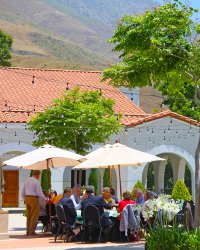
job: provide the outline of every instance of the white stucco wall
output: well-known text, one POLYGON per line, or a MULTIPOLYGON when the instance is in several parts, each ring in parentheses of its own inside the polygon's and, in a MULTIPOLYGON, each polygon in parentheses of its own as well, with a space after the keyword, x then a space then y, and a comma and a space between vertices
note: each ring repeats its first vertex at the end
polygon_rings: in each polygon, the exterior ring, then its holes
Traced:
MULTIPOLYGON (((133 148, 154 154, 154 155, 167 154, 175 154, 186 161, 191 169, 193 178, 193 191, 194 189, 194 172, 195 168, 194 159, 195 151, 199 136, 199 129, 193 126, 192 125, 190 130, 190 124, 181 121, 173 118, 174 119, 167 117, 146 123, 139 126, 128 129, 128 133, 123 129, 116 135, 111 136, 108 142, 113 143, 119 139, 121 143, 133 148), (167 130, 169 126, 170 130, 167 130), (165 135, 165 141, 163 140, 165 135)), ((5 128, 5 124, 0 124, 0 140, 2 139, 0 146, 0 158, 3 153, 16 151, 21 152, 27 152, 32 150, 35 148, 31 145, 33 140, 33 133, 24 129, 24 125, 18 124, 7 124, 7 128, 5 128), (17 135, 15 137, 15 131, 17 135)), ((122 178, 122 189, 127 188, 131 190, 139 178, 142 182, 142 174, 145 166, 137 167, 130 167, 126 168, 122 168, 121 172, 122 178)), ((61 194, 64 186, 70 186, 71 178, 70 169, 65 170, 61 168, 59 169, 52 170, 52 189, 56 189, 61 194)), ((24 181, 30 174, 25 170, 20 170, 19 180, 20 184, 20 191, 24 181)), ((116 168, 115 173, 116 173, 117 183, 119 182, 118 172, 116 168)), ((20 206, 24 205, 19 194, 20 199, 19 202, 20 206)), ((94 150, 101 145, 94 145, 92 150, 94 150)), ((119 184, 118 186, 117 192, 119 196, 119 184)), ((89 172, 88 170, 87 177, 89 172)))

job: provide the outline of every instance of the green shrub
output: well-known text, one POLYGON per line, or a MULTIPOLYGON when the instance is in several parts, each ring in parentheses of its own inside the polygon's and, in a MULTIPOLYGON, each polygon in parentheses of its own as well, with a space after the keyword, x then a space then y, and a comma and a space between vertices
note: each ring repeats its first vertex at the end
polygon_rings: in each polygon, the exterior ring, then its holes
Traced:
POLYGON ((33 170, 31 170, 30 173, 30 177, 34 176, 33 175, 33 170))
POLYGON ((91 169, 91 170, 88 180, 88 184, 94 186, 96 196, 98 193, 98 179, 97 170, 95 169, 91 169))
POLYGON ((103 187, 109 187, 109 180, 108 169, 105 169, 103 179, 103 187))
POLYGON ((189 191, 187 187, 184 182, 180 179, 176 182, 176 183, 174 187, 172 192, 171 197, 176 200, 183 200, 187 201, 191 200, 191 196, 189 191))
POLYGON ((135 200, 136 199, 134 195, 134 191, 138 188, 141 189, 141 190, 144 194, 145 189, 141 181, 139 179, 136 184, 134 186, 132 192, 132 199, 135 200))
POLYGON ((145 238, 146 242, 146 249, 151 250, 195 250, 193 249, 198 250, 200 249, 200 232, 199 228, 194 231, 185 231, 184 228, 178 227, 174 224, 172 227, 168 226, 164 227, 160 225, 156 228, 152 228, 151 226, 149 232, 145 238))
MULTIPOLYGON (((48 192, 48 172, 46 169, 42 171, 41 181, 41 185, 42 189, 43 190, 47 192, 48 192)), ((51 170, 50 172, 50 182, 51 184, 51 170)), ((51 185, 50 184, 50 189, 51 189, 51 185)))

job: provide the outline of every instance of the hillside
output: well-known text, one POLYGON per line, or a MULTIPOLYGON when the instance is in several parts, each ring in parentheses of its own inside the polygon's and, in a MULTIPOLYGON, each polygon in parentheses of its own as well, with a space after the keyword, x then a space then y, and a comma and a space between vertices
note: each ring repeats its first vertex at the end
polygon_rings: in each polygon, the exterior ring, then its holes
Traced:
POLYGON ((101 69, 117 60, 117 54, 111 52, 112 47, 106 41, 112 36, 116 23, 116 19, 120 19, 125 14, 133 14, 140 13, 153 6, 153 1, 149 0, 57 0, 0 0, 0 28, 9 33, 14 39, 12 51, 13 57, 13 66, 37 67, 79 69, 101 69))

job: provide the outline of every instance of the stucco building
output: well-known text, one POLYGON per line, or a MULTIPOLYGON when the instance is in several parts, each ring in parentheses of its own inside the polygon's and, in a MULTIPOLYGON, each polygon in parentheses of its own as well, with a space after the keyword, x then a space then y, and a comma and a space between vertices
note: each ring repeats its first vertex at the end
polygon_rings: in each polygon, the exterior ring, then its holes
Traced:
MULTIPOLYGON (((196 121, 167 110, 156 114, 147 114, 120 91, 106 82, 101 82, 101 72, 93 72, 58 70, 28 69, 23 68, 0 68, 0 158, 1 162, 5 160, 34 149, 32 143, 35 138, 35 134, 27 129, 26 123, 36 112, 41 112, 50 105, 52 100, 59 97, 68 89, 78 86, 82 89, 91 90, 100 90, 104 96, 115 100, 115 112, 123 114, 122 122, 124 127, 119 134, 111 136, 110 140, 111 144, 118 140, 125 145, 157 155, 167 159, 167 162, 158 162, 139 167, 130 167, 122 169, 122 188, 132 189, 137 180, 141 180, 146 187, 154 188, 156 192, 164 192, 180 178, 185 180, 194 195, 195 151, 199 137, 199 128, 200 124, 196 121)), ((3 206, 24 206, 20 193, 24 181, 30 174, 29 170, 19 169, 12 166, 7 166, 4 168, 4 176, 6 184, 3 196, 3 206)), ((87 184, 89 172, 79 171, 72 171, 71 168, 52 169, 52 188, 61 193, 64 187, 79 182, 81 178, 82 184, 87 184)), ((112 173, 113 186, 119 194, 118 175, 113 168, 112 173)), ((99 179, 99 189, 102 185, 103 170, 98 171, 99 179)), ((94 145, 94 149, 100 145, 94 145)))

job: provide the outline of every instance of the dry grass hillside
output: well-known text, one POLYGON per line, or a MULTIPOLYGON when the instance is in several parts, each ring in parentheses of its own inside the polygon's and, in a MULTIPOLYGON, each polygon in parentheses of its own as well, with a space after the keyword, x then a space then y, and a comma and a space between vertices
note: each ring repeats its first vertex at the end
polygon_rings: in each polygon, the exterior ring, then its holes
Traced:
POLYGON ((81 69, 100 69, 104 68, 109 64, 117 60, 117 54, 111 52, 111 46, 106 41, 112 36, 116 23, 116 19, 120 18, 125 14, 134 14, 139 12, 143 12, 146 8, 151 8, 153 4, 151 0, 60 0, 0 0, 0 29, 4 30, 12 36, 14 40, 12 52, 13 56, 13 66, 60 68, 81 69))

